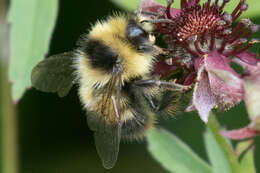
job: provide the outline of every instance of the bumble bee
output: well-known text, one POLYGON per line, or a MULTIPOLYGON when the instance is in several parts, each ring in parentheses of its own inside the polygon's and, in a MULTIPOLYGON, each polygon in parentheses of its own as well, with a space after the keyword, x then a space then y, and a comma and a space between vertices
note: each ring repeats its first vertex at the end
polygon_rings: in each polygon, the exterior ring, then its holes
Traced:
POLYGON ((162 111, 168 107, 171 101, 165 103, 160 108, 160 104, 155 102, 154 98, 160 93, 161 88, 164 88, 175 91, 184 91, 190 87, 179 85, 173 82, 162 81, 158 80, 151 75, 153 69, 153 65, 157 55, 165 52, 155 45, 155 38, 152 34, 154 30, 154 22, 146 16, 139 14, 135 15, 115 14, 102 21, 99 21, 93 25, 88 34, 83 35, 79 40, 78 47, 75 51, 68 52, 52 56, 42 61, 33 69, 31 79, 33 86, 41 91, 50 92, 58 92, 59 96, 65 96, 76 81, 79 87, 79 96, 82 104, 87 112, 87 119, 89 127, 94 133, 96 148, 99 155, 105 168, 112 168, 116 162, 119 150, 119 146, 121 138, 130 139, 142 138, 147 130, 153 126, 155 119, 155 112, 162 111))

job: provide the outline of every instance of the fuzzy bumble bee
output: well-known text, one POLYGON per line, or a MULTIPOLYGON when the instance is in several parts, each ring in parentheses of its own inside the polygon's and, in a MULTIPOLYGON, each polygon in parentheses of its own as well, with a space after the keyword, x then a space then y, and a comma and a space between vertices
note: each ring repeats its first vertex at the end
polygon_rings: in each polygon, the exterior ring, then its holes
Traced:
POLYGON ((88 34, 83 35, 79 40, 77 49, 73 51, 52 56, 42 61, 33 69, 31 78, 33 86, 37 89, 47 92, 56 92, 61 96, 65 96, 68 92, 74 83, 78 83, 80 101, 87 112, 87 119, 89 127, 94 133, 96 148, 99 155, 105 168, 112 168, 115 164, 118 156, 120 139, 138 139, 143 137, 148 129, 152 127, 155 121, 155 113, 159 111, 169 110, 174 101, 169 100, 163 104, 155 100, 162 90, 181 91, 189 90, 188 86, 179 85, 173 82, 161 81, 157 79, 152 75, 153 65, 157 55, 166 53, 155 45, 155 38, 152 33, 154 32, 154 20, 156 20, 140 14, 135 15, 115 14, 105 20, 96 22, 92 27, 88 34))

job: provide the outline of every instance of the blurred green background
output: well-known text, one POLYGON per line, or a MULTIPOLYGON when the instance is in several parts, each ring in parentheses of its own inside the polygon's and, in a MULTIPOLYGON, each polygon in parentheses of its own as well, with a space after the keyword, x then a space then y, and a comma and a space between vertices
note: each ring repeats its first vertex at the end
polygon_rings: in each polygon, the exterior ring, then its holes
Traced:
MULTIPOLYGON (((64 98, 60 98, 55 94, 42 93, 33 89, 28 90, 18 104, 17 107, 19 166, 19 173, 101 173, 105 172, 118 173, 143 172, 158 173, 162 173, 166 172, 157 162, 153 160, 147 150, 145 141, 129 143, 122 143, 117 164, 112 170, 104 170, 96 152, 94 143, 92 133, 87 126, 85 113, 82 109, 77 96, 77 89, 75 86, 72 91, 64 98)), ((49 55, 67 51, 75 48, 76 41, 80 35, 86 32, 90 24, 120 9, 108 0, 101 0, 97 1, 93 0, 84 1, 66 0, 60 0, 58 18, 52 39, 50 48, 49 55)), ((205 126, 195 113, 187 113, 179 115, 174 119, 160 120, 158 124, 170 130, 178 136, 203 158, 207 160, 206 154, 202 138, 205 126)), ((243 127, 249 122, 243 102, 226 113, 217 113, 218 118, 221 122, 222 126, 231 129, 243 127)), ((255 158, 255 162, 258 172, 260 172, 260 141, 259 136, 256 140, 255 158)), ((260 19, 254 18, 254 22, 260 24, 260 19)))

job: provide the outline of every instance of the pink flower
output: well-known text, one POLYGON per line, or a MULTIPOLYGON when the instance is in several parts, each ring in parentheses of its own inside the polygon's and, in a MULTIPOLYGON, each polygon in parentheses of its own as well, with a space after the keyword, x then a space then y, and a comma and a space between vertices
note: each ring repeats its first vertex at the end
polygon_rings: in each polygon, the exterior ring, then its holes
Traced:
POLYGON ((241 140, 253 137, 259 134, 259 131, 249 126, 250 127, 246 127, 239 129, 227 131, 220 131, 220 133, 221 135, 229 138, 235 140, 241 140))
POLYGON ((171 54, 167 62, 173 62, 167 64, 161 60, 155 66, 155 73, 164 76, 172 73, 170 66, 174 66, 173 70, 180 69, 184 70, 183 76, 177 82, 184 84, 189 84, 195 81, 195 85, 190 105, 186 110, 188 111, 197 110, 201 118, 204 122, 208 121, 209 112, 214 108, 218 108, 218 110, 222 111, 226 110, 241 101, 244 95, 244 84, 242 76, 234 71, 230 66, 230 62, 235 58, 249 65, 256 66, 258 60, 256 54, 247 51, 253 44, 258 43, 258 39, 252 39, 248 41, 250 35, 258 30, 258 26, 254 24, 248 19, 242 19, 235 27, 231 27, 234 23, 243 12, 247 10, 248 6, 245 2, 245 0, 241 0, 231 14, 222 11, 228 1, 229 0, 225 0, 221 3, 217 0, 214 2, 209 1, 201 5, 199 0, 181 0, 181 9, 171 9, 172 0, 168 0, 167 7, 160 6, 151 0, 144 0, 140 5, 141 12, 147 11, 157 13, 160 19, 168 19, 168 23, 163 22, 155 24, 157 31, 164 36, 167 47, 171 54))
POLYGON ((243 128, 227 131, 221 131, 221 134, 229 138, 238 140, 253 137, 260 134, 260 108, 259 110, 260 104, 260 64, 259 62, 256 66, 254 65, 249 65, 246 63, 240 60, 235 60, 235 62, 241 65, 244 69, 243 75, 244 89, 244 101, 245 101, 249 117, 251 121, 251 123, 247 126, 243 128))

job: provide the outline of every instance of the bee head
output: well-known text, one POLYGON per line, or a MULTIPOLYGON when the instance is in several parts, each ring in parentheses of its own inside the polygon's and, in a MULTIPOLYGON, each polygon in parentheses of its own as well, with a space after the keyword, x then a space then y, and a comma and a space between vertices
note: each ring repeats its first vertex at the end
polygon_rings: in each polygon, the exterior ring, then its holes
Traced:
POLYGON ((143 17, 139 16, 138 15, 136 19, 130 19, 128 22, 126 30, 127 37, 130 42, 136 47, 138 51, 145 52, 152 52, 153 50, 153 45, 155 42, 155 37, 151 34, 153 30, 153 24, 141 21, 147 20, 143 17))

